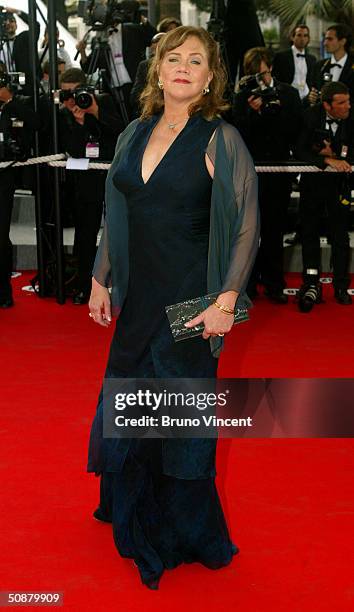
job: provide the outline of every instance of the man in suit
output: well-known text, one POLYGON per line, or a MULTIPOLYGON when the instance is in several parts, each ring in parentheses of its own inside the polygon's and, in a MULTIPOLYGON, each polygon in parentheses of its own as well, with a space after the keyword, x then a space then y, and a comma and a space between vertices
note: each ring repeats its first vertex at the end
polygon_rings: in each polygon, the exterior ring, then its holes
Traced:
POLYGON ((291 36, 292 45, 289 50, 280 52, 275 55, 273 65, 273 74, 279 81, 290 84, 298 90, 301 100, 306 100, 312 85, 313 71, 316 61, 316 57, 308 53, 306 49, 310 41, 310 32, 308 26, 301 24, 292 29, 291 36))
POLYGON ((99 46, 99 37, 94 37, 91 42, 92 53, 86 56, 86 44, 85 39, 76 44, 81 56, 80 62, 82 70, 87 74, 92 74, 97 69, 105 70, 109 78, 108 85, 110 89, 115 90, 117 95, 123 99, 129 116, 131 115, 129 98, 132 85, 135 79, 138 66, 141 60, 145 58, 145 48, 150 46, 152 38, 156 33, 156 29, 145 19, 143 23, 114 23, 109 29, 108 46, 99 46))
MULTIPOLYGON (((28 25, 28 15, 24 12, 14 8, 6 7, 5 24, 5 28, 7 40, 3 42, 2 49, 0 49, 0 61, 4 62, 8 72, 25 72, 26 82, 21 91, 25 95, 32 95, 33 81, 32 69, 30 60, 29 35, 28 31, 21 32, 19 35, 16 35, 17 27, 16 14, 28 25)), ((40 26, 38 22, 36 24, 35 38, 38 41, 40 30, 40 26)))
POLYGON ((340 81, 348 86, 351 99, 354 99, 354 55, 350 52, 352 41, 352 33, 350 28, 344 24, 336 24, 327 29, 324 40, 324 45, 326 52, 331 54, 330 58, 318 61, 314 68, 313 88, 310 93, 309 98, 311 104, 315 104, 319 99, 319 92, 326 82, 334 81, 335 82, 340 81))
MULTIPOLYGON (((246 77, 240 82, 241 88, 235 97, 233 108, 233 121, 243 137, 255 161, 273 163, 288 161, 301 125, 302 107, 298 91, 290 85, 276 81, 272 76, 272 64, 270 51, 264 47, 256 47, 246 52, 244 59, 244 71, 246 75, 255 75, 261 84, 259 89, 249 91, 248 87, 243 88, 241 84, 245 81, 246 77), (269 103, 269 95, 274 96, 273 102, 269 103)), ((287 297, 283 292, 285 285, 283 266, 283 236, 285 220, 291 191, 291 176, 283 173, 260 173, 258 177, 261 220, 261 243, 255 265, 253 269, 247 290, 251 298, 257 296, 257 283, 262 284, 265 288, 265 295, 273 302, 284 305, 287 301, 287 297)))
POLYGON ((333 280, 336 301, 342 305, 350 305, 352 300, 347 291, 350 280, 348 272, 350 249, 348 232, 350 211, 351 174, 351 164, 354 157, 354 125, 353 118, 350 114, 350 99, 348 87, 340 82, 330 82, 324 86, 321 92, 321 103, 307 109, 304 114, 304 123, 296 148, 296 154, 299 159, 311 165, 315 165, 323 169, 329 167, 336 172, 320 174, 302 174, 300 184, 300 215, 302 242, 303 270, 303 284, 299 293, 299 307, 302 312, 309 312, 313 306, 321 301, 321 288, 319 280, 321 266, 320 241, 320 223, 322 210, 327 210, 329 223, 333 265, 333 280))

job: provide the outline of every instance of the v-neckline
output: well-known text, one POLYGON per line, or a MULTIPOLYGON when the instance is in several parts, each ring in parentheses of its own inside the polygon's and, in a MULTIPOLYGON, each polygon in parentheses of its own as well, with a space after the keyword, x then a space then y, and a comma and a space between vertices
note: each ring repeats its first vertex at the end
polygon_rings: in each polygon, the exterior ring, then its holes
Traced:
POLYGON ((165 159, 168 154, 171 150, 173 146, 179 138, 183 133, 189 124, 191 117, 189 117, 185 125, 182 130, 178 133, 176 137, 171 143, 162 157, 146 181, 144 181, 143 174, 143 160, 146 149, 148 145, 153 132, 157 125, 159 120, 160 120, 161 116, 157 116, 157 121, 153 123, 152 127, 148 133, 148 137, 145 141, 145 146, 144 146, 140 161, 140 177, 142 182, 144 186, 147 186, 151 179, 165 159))

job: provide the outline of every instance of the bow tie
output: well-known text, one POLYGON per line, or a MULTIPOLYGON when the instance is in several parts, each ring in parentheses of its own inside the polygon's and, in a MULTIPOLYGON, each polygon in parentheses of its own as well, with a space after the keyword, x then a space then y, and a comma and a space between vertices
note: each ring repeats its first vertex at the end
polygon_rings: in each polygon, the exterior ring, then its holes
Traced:
POLYGON ((109 33, 110 34, 117 33, 118 31, 118 29, 116 28, 110 28, 109 33))
POLYGON ((334 68, 335 67, 342 68, 342 66, 340 64, 336 63, 331 63, 330 65, 330 69, 334 68))
POLYGON ((305 58, 305 54, 299 53, 298 54, 297 52, 296 57, 305 58))
POLYGON ((330 127, 333 124, 339 125, 340 121, 339 119, 332 119, 328 118, 327 117, 326 122, 330 127))

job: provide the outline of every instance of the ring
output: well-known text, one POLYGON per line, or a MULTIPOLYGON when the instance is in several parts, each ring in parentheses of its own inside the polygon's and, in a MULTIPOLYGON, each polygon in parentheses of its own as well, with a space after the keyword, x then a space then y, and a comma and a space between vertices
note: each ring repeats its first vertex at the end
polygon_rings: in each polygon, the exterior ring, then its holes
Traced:
POLYGON ((91 318, 93 318, 93 315, 90 311, 89 316, 91 318))
POLYGON ((220 337, 224 337, 225 334, 223 333, 219 333, 218 336, 220 337))

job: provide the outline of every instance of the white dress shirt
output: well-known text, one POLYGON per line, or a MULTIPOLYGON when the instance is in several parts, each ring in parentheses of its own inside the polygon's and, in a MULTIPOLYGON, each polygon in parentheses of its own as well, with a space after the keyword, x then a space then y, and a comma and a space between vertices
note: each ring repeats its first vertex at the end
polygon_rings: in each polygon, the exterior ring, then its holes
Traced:
POLYGON ((111 71, 111 83, 113 87, 117 87, 132 82, 123 60, 122 39, 122 27, 120 23, 117 27, 117 31, 110 34, 109 39, 109 44, 111 51, 110 65, 111 71))
POLYGON ((329 69, 329 70, 332 75, 332 81, 339 81, 344 66, 347 60, 348 55, 346 53, 340 60, 336 60, 334 56, 335 55, 331 55, 330 62, 332 64, 339 64, 340 67, 336 66, 333 67, 329 69))
POLYGON ((305 56, 305 52, 299 51, 293 44, 291 48, 293 53, 294 58, 295 70, 293 82, 292 81, 291 85, 298 90, 301 99, 307 96, 309 92, 309 88, 306 82, 307 72, 307 65, 305 56), (298 57, 299 53, 302 57, 298 57))
POLYGON ((2 61, 6 66, 8 72, 12 72, 16 71, 15 62, 14 64, 13 57, 13 53, 14 39, 10 39, 12 40, 5 41, 2 43, 3 47, 0 51, 0 61, 2 61))
POLYGON ((338 128, 338 123, 334 121, 332 117, 330 115, 326 114, 326 125, 325 129, 330 131, 334 137, 338 128))

